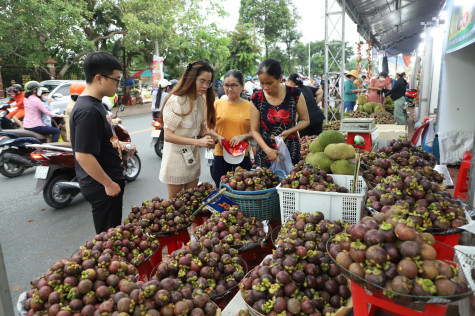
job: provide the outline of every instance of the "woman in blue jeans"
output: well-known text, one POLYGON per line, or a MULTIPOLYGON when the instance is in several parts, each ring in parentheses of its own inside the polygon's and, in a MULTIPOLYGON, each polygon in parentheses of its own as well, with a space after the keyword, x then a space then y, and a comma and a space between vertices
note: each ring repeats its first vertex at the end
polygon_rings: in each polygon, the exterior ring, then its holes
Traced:
POLYGON ((346 75, 346 79, 344 83, 344 106, 345 112, 349 112, 353 110, 356 103, 357 95, 357 93, 365 91, 365 89, 357 89, 355 83, 354 85, 354 81, 358 78, 359 78, 359 75, 357 70, 352 70, 351 72, 346 75))
POLYGON ((25 97, 24 101, 25 113, 23 124, 25 130, 29 130, 40 134, 47 135, 52 135, 52 141, 57 142, 59 138, 60 134, 59 129, 49 126, 45 126, 42 120, 41 114, 43 113, 52 117, 63 117, 63 115, 55 115, 45 108, 44 104, 40 98, 41 94, 40 85, 37 81, 29 81, 25 86, 25 97))

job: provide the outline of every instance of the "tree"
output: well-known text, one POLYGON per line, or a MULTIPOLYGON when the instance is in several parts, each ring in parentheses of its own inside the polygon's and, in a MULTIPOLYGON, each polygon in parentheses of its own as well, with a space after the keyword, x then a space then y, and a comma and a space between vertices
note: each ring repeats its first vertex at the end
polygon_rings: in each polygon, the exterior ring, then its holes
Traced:
POLYGON ((230 40, 228 48, 230 54, 225 64, 223 65, 225 70, 236 69, 240 70, 243 74, 251 74, 255 72, 257 67, 256 59, 257 60, 260 49, 257 44, 250 24, 243 25, 237 25, 234 31, 230 32, 229 36, 230 40))
POLYGON ((282 21, 287 20, 290 15, 286 0, 241 0, 241 5, 239 11, 239 24, 249 23, 255 25, 256 29, 263 38, 266 58, 268 58, 270 47, 277 44, 282 39, 282 21))
POLYGON ((291 0, 287 0, 287 6, 293 8, 289 11, 289 15, 286 18, 282 20, 282 41, 286 47, 286 54, 287 68, 290 73, 292 70, 292 65, 291 50, 294 45, 302 36, 301 32, 297 28, 298 22, 302 19, 299 15, 295 6, 293 6, 291 0))
MULTIPOLYGON (((324 72, 325 54, 325 42, 323 39, 322 41, 310 42, 311 62, 311 74, 320 74, 324 72)), ((296 66, 296 70, 304 73, 308 73, 308 43, 304 44, 300 42, 293 47, 292 52, 295 59, 296 66)), ((353 48, 346 42, 345 55, 345 64, 352 58, 354 53, 353 48)), ((335 57, 340 47, 339 45, 330 45, 329 49, 335 57)), ((329 62, 330 71, 340 71, 336 63, 329 62)), ((334 43, 340 43, 335 41, 334 43)))

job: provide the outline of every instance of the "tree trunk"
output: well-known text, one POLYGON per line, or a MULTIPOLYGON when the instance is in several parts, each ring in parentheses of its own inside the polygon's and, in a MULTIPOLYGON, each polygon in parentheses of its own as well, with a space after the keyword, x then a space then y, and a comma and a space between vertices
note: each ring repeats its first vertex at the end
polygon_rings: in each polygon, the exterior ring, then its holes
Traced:
POLYGON ((84 51, 80 53, 77 54, 65 64, 57 75, 58 79, 62 78, 72 65, 77 62, 80 58, 89 53, 91 51, 87 50, 89 51, 84 51))

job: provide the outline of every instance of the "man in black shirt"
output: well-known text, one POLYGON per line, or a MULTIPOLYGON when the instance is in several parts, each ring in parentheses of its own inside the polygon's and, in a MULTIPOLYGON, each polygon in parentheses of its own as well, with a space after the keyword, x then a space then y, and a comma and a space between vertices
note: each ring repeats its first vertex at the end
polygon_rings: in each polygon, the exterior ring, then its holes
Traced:
POLYGON ((119 154, 120 150, 124 149, 125 143, 119 142, 115 134, 111 120, 102 102, 104 96, 113 97, 120 82, 122 67, 116 58, 108 52, 91 52, 86 58, 84 64, 84 69, 86 80, 86 89, 78 98, 70 116, 71 140, 76 162, 76 174, 83 196, 92 206, 93 220, 97 234, 110 228, 120 225, 122 218, 122 200, 125 182, 119 154))
POLYGON ((396 119, 398 125, 406 125, 406 119, 403 111, 405 103, 405 96, 407 83, 404 78, 405 72, 401 73, 397 73, 396 76, 397 80, 396 81, 393 88, 386 93, 386 96, 391 96, 391 98, 394 102, 394 115, 396 119))

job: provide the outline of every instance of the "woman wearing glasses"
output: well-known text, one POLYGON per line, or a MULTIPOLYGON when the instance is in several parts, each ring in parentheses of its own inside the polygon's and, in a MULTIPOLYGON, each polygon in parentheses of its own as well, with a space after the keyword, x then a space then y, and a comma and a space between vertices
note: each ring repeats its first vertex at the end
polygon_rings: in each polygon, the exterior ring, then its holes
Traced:
POLYGON ((238 70, 230 70, 224 76, 224 86, 225 95, 214 103, 216 119, 216 129, 209 132, 212 136, 219 138, 215 148, 213 166, 213 178, 217 186, 219 186, 221 176, 239 166, 247 170, 251 169, 251 162, 249 156, 249 148, 247 148, 245 154, 241 162, 234 164, 227 162, 227 155, 223 157, 223 151, 222 140, 228 140, 231 147, 233 147, 252 138, 250 131, 250 102, 240 97, 243 91, 244 79, 243 74, 238 70))
POLYGON ((206 135, 205 119, 208 127, 214 128, 215 124, 214 93, 212 86, 214 71, 208 63, 200 60, 189 63, 180 80, 164 101, 161 116, 164 127, 164 144, 162 161, 159 178, 162 182, 167 184, 168 198, 173 198, 180 190, 196 187, 200 174, 200 147, 212 148, 215 144, 213 139, 206 135))

